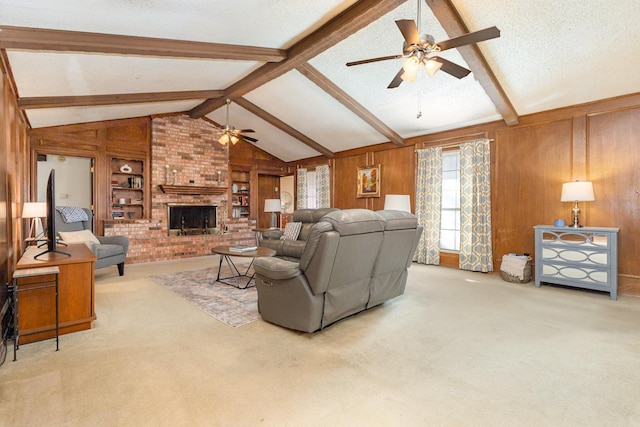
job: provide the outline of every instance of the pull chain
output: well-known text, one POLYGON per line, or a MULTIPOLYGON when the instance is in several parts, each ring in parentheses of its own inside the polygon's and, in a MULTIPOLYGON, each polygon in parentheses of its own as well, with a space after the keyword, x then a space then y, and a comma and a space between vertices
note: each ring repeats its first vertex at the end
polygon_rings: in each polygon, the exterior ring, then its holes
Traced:
POLYGON ((416 118, 419 119, 422 117, 421 104, 421 92, 422 92, 420 84, 420 73, 418 73, 417 78, 418 91, 417 92, 417 108, 418 112, 417 113, 416 118))

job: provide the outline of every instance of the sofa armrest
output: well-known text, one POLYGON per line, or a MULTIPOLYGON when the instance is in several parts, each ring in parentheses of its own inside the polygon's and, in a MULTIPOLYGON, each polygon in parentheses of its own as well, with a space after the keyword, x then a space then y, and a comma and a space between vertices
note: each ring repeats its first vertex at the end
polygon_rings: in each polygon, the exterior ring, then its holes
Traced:
POLYGON ((101 244, 106 244, 119 245, 123 247, 123 251, 126 257, 127 251, 128 253, 129 239, 125 236, 97 236, 97 237, 101 244))
POLYGON ((272 240, 279 240, 282 235, 283 235, 284 231, 280 229, 273 229, 275 230, 270 230, 262 232, 262 237, 263 239, 272 240))
POLYGON ((302 272, 299 268, 299 263, 297 262, 289 261, 273 257, 260 257, 255 259, 253 266, 256 274, 268 279, 276 281, 281 280, 285 280, 293 278, 302 274, 302 272))

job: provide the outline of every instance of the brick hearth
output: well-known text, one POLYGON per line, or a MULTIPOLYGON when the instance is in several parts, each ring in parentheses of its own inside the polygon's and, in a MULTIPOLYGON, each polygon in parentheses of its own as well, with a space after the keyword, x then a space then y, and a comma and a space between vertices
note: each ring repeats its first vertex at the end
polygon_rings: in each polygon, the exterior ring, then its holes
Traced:
MULTIPOLYGON (((130 239, 130 246, 126 263, 137 263, 209 255, 212 247, 227 244, 248 244, 255 243, 255 235, 251 230, 256 227, 255 219, 239 218, 230 218, 226 219, 227 233, 221 234, 186 236, 168 236, 167 227, 167 203, 196 204, 210 204, 220 206, 221 202, 227 200, 227 194, 217 195, 164 194, 159 186, 173 183, 173 170, 177 171, 175 185, 218 186, 218 171, 222 171, 220 185, 225 188, 229 187, 228 148, 219 144, 220 131, 212 125, 203 120, 190 118, 186 116, 172 116, 152 119, 152 205, 151 220, 139 220, 131 222, 105 224, 105 235, 127 235, 130 239), (167 166, 169 166, 170 183, 166 181, 167 166)), ((218 221, 222 213, 218 210, 218 221)))

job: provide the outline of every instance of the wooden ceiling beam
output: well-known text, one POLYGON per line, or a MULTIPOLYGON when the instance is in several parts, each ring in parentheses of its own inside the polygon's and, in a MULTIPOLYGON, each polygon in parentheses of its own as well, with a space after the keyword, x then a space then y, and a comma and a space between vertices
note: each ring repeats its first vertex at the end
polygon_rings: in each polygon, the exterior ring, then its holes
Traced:
POLYGON ((310 138, 300 132, 276 117, 267 112, 244 98, 241 97, 234 100, 235 103, 248 111, 264 120, 270 124, 284 132, 322 154, 324 156, 331 159, 335 157, 334 153, 310 138))
POLYGON ((281 49, 179 40, 83 32, 9 26, 0 26, 0 48, 48 51, 83 52, 182 58, 195 58, 268 62, 278 62, 286 59, 286 51, 281 49))
MULTIPOLYGON (((469 45, 456 48, 457 49, 473 73, 474 77, 480 84, 489 97, 504 120, 509 125, 517 125, 519 122, 519 117, 515 109, 482 53, 476 44, 469 45)), ((470 32, 459 13, 454 6, 451 0, 425 0, 426 4, 430 7, 433 13, 440 23, 450 39, 470 32)), ((499 44, 499 39, 494 42, 499 44)))
POLYGON ((321 73, 314 67, 307 62, 296 67, 297 70, 320 88, 342 104, 377 131, 389 139, 395 146, 404 146, 404 139, 365 108, 352 97, 321 73))
POLYGON ((224 95, 224 91, 220 90, 202 90, 198 91, 187 91, 165 92, 143 93, 119 94, 99 95, 69 96, 33 97, 18 98, 18 106, 22 109, 32 109, 55 108, 89 106, 113 105, 142 103, 165 102, 187 100, 200 100, 224 95))
POLYGON ((328 49, 393 10, 407 0, 361 0, 331 20, 320 28, 291 47, 287 52, 287 59, 277 63, 268 63, 257 69, 244 78, 233 84, 225 90, 225 96, 217 99, 210 99, 193 109, 190 113, 191 118, 199 118, 225 105, 227 98, 234 100, 294 69, 298 66, 328 49))

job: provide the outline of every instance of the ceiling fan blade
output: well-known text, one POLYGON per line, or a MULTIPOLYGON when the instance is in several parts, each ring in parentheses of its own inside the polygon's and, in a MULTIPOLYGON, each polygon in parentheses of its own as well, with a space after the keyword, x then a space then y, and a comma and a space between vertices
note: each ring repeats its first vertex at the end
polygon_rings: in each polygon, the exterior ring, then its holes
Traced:
POLYGON ((404 38, 408 47, 413 44, 419 45, 421 42, 420 35, 416 24, 414 20, 395 20, 396 23, 404 38))
POLYGON ((402 67, 388 86, 387 89, 390 89, 397 88, 403 81, 401 77, 404 72, 404 70, 402 67))
POLYGON ((468 69, 454 63, 443 58, 439 57, 434 57, 430 59, 438 62, 442 64, 440 70, 441 70, 459 79, 467 76, 471 71, 468 69))
POLYGON ((368 59, 350 62, 347 63, 346 66, 351 66, 364 64, 368 63, 377 62, 394 59, 402 58, 404 56, 402 55, 390 55, 392 56, 387 56, 368 59))
POLYGON ((252 133, 256 132, 252 129, 240 129, 238 130, 237 131, 237 132, 242 133, 252 133))
POLYGON ((256 143, 258 142, 258 139, 252 138, 245 135, 239 135, 240 138, 246 141, 256 143))
POLYGON ((470 33, 457 37, 450 39, 437 43, 441 50, 442 51, 457 47, 475 43, 499 37, 500 35, 500 31, 496 26, 470 33))

